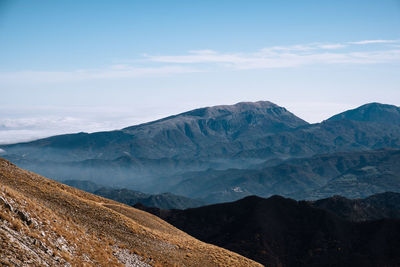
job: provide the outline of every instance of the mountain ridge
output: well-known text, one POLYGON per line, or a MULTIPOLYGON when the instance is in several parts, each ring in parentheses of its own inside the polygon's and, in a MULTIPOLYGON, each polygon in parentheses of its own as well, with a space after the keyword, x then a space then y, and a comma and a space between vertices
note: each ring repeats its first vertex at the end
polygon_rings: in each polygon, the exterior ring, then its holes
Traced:
POLYGON ((225 116, 231 113, 243 111, 253 110, 257 110, 275 108, 281 109, 283 111, 287 111, 286 108, 281 107, 269 101, 257 101, 255 102, 239 102, 235 104, 231 105, 220 105, 198 108, 188 111, 169 116, 163 118, 148 122, 136 125, 125 127, 121 130, 128 130, 131 128, 135 128, 148 125, 157 123, 162 122, 180 117, 210 117, 225 116))
POLYGON ((357 108, 346 111, 333 116, 326 120, 330 121, 335 120, 346 119, 358 121, 370 122, 391 123, 400 123, 400 107, 393 105, 386 104, 382 104, 377 102, 371 102, 373 103, 368 103, 361 106, 357 108))
POLYGON ((351 199, 336 195, 332 197, 324 199, 320 199, 315 201, 309 201, 310 205, 317 208, 327 210, 346 220, 359 222, 364 221, 379 220, 387 218, 400 219, 400 193, 392 192, 385 192, 383 193, 375 194, 365 198, 351 199))
MULTIPOLYGON (((7 152, 17 151, 23 146, 30 150, 23 154, 34 156, 35 148, 45 149, 47 153, 59 150, 65 151, 52 156, 48 156, 49 159, 65 161, 70 160, 81 160, 93 158, 112 160, 125 154, 140 158, 141 157, 152 159, 189 155, 196 156, 200 148, 205 152, 205 148, 221 144, 228 147, 226 143, 238 138, 244 138, 243 136, 263 135, 296 127, 307 123, 283 108, 269 102, 261 102, 253 103, 247 102, 232 105, 209 107, 190 111, 147 123, 107 132, 69 134, 50 137, 29 142, 13 144, 2 146, 7 152), (212 116, 201 118, 186 115, 195 113, 200 110, 211 111, 218 114, 222 113, 222 117, 218 120, 212 116), (271 112, 271 108, 278 110, 271 112)), ((39 153, 36 158, 41 158, 39 153)))
POLYGON ((372 221, 356 222, 348 221, 327 210, 314 207, 305 201, 297 201, 279 196, 273 196, 267 199, 255 196, 249 196, 238 201, 211 205, 198 208, 183 210, 163 210, 136 205, 135 207, 145 210, 158 216, 174 225, 178 228, 202 240, 230 249, 250 258, 254 259, 267 266, 277 267, 306 266, 363 266, 367 267, 390 266, 396 266, 400 264, 400 219, 384 219, 372 221))
POLYGON ((159 194, 148 194, 138 191, 131 190, 126 188, 113 188, 102 185, 97 184, 87 180, 66 180, 61 182, 62 183, 76 188, 102 197, 114 200, 118 202, 126 204, 130 206, 139 203, 149 207, 154 207, 164 209, 183 209, 204 206, 205 202, 198 200, 166 192, 159 194))
POLYGON ((206 200, 210 203, 232 201, 242 198, 247 195, 257 195, 265 197, 277 194, 299 199, 318 199, 328 197, 335 194, 343 194, 347 197, 365 197, 371 194, 387 191, 395 191, 400 192, 400 168, 396 163, 400 161, 400 149, 386 149, 382 150, 348 152, 339 152, 327 154, 315 155, 311 157, 289 159, 272 166, 263 167, 260 163, 257 168, 249 169, 210 170, 185 173, 172 177, 178 181, 169 191, 206 200))

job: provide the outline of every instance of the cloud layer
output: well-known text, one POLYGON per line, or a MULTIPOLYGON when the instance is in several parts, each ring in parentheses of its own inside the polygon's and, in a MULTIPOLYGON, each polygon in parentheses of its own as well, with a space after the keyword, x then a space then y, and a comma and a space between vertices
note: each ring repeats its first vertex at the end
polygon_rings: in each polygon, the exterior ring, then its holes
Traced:
POLYGON ((174 109, 169 110, 151 106, 147 108, 133 107, 99 106, 68 106, 62 107, 58 106, 26 107, 5 107, 0 106, 0 144, 7 144, 33 140, 50 136, 61 134, 81 132, 94 132, 115 130, 161 118, 176 112, 174 109))

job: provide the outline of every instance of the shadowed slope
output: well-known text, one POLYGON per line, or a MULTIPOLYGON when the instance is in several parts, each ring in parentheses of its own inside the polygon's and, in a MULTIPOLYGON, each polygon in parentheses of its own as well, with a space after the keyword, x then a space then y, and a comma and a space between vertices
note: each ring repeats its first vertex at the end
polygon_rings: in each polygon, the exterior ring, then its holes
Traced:
POLYGON ((162 210, 135 205, 138 207, 158 215, 178 228, 200 239, 226 248, 258 261, 268 266, 280 267, 303 266, 399 266, 400 262, 400 221, 387 219, 383 220, 356 223, 344 220, 328 211, 312 207, 309 203, 302 201, 298 202, 294 200, 276 196, 267 199, 251 196, 234 202, 219 204, 184 210, 162 210))
POLYGON ((400 219, 400 193, 390 192, 386 192, 384 193, 376 194, 363 199, 350 199, 340 196, 335 196, 328 198, 315 201, 310 201, 311 205, 318 208, 328 210, 345 219, 353 221, 358 221, 377 220, 387 218, 393 218, 400 219))

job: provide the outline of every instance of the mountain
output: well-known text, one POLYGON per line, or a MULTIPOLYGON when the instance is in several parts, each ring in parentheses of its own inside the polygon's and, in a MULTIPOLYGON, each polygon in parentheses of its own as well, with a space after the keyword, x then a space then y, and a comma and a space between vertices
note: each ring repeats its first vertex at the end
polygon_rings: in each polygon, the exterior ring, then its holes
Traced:
POLYGON ((128 205, 132 206, 138 203, 142 204, 149 207, 155 207, 163 209, 183 209, 196 207, 203 206, 205 203, 201 201, 189 198, 168 193, 157 194, 153 195, 127 189, 113 189, 104 187, 93 192, 94 194, 117 201, 128 205))
POLYGON ((310 202, 311 205, 317 208, 327 210, 347 220, 354 221, 360 221, 377 220, 387 218, 393 218, 400 219, 400 193, 388 192, 376 194, 363 199, 350 199, 340 196, 335 196, 328 198, 310 202))
POLYGON ((262 158, 266 159, 277 158, 306 157, 318 154, 338 152, 367 150, 385 148, 400 148, 400 124, 396 123, 388 123, 360 121, 345 119, 340 119, 336 120, 327 120, 319 123, 297 128, 292 131, 286 131, 262 138, 254 142, 257 146, 252 149, 246 149, 237 154, 236 157, 243 158, 262 158))
POLYGON ((369 103, 355 109, 349 110, 342 113, 336 115, 328 119, 330 121, 334 121, 346 119, 349 120, 367 122, 373 122, 391 124, 400 124, 400 108, 396 106, 392 105, 383 104, 377 103, 369 103))
POLYGON ((26 143, 2 146, 10 154, 24 152, 24 158, 31 158, 55 161, 80 161, 90 159, 97 159, 112 160, 127 155, 137 158, 153 159, 172 158, 186 158, 196 156, 200 153, 209 156, 216 154, 225 149, 233 150, 236 148, 228 148, 230 143, 235 140, 247 140, 273 133, 291 129, 308 124, 285 109, 267 101, 243 102, 230 106, 217 106, 198 109, 165 118, 159 120, 114 131, 89 134, 85 133, 72 134, 55 136, 26 143), (206 150, 213 146, 213 150, 206 150), (46 154, 38 154, 44 151, 46 154))
POLYGON ((225 105, 202 108, 183 113, 152 122, 135 126, 125 128, 124 131, 134 135, 158 140, 165 139, 163 144, 171 142, 177 142, 200 143, 206 142, 215 143, 211 139, 220 140, 236 140, 252 138, 270 133, 280 132, 308 124, 308 123, 292 114, 284 108, 267 101, 260 101, 256 102, 241 102, 234 105, 225 105))
POLYGON ((201 201, 169 193, 155 194, 147 194, 137 191, 130 190, 125 188, 117 189, 99 185, 90 181, 72 180, 66 180, 66 181, 61 182, 65 184, 105 198, 111 199, 116 201, 122 203, 132 206, 138 203, 140 203, 148 207, 154 207, 164 209, 183 209, 197 207, 205 205, 205 203, 201 201))
POLYGON ((62 183, 67 185, 87 192, 92 193, 101 188, 104 187, 104 186, 97 184, 91 181, 85 180, 64 180, 66 181, 62 181, 62 183))
POLYGON ((400 192, 400 149, 385 149, 372 151, 344 152, 318 155, 308 158, 300 158, 290 159, 269 167, 269 162, 257 165, 255 169, 244 169, 210 170, 198 172, 192 172, 176 175, 172 178, 179 182, 167 190, 175 193, 202 199, 210 203, 216 203, 236 200, 249 195, 257 195, 266 197, 276 194, 288 196, 298 199, 317 199, 339 194, 348 197, 365 197, 377 193, 389 191, 400 192))
MULTIPOLYGON (((318 154, 365 151, 386 148, 400 148, 400 125, 395 118, 400 117, 396 111, 398 107, 374 103, 365 105, 341 115, 316 124, 308 124, 285 109, 270 102, 244 102, 229 106, 219 106, 197 109, 159 120, 110 132, 83 133, 55 136, 30 142, 0 146, 5 152, 4 157, 25 168, 58 180, 89 180, 109 186, 120 187, 153 193, 159 193, 182 183, 182 173, 204 171, 210 169, 248 169, 265 161, 280 162, 287 159, 311 157, 318 154), (389 114, 390 120, 378 119, 389 114), (364 118, 354 114, 370 114, 364 118)), ((316 189, 312 187, 305 189, 316 189)))
POLYGON ((262 266, 255 262, 221 248, 204 243, 184 233, 158 218, 152 215, 117 202, 94 195, 45 178, 30 172, 20 169, 8 161, 0 159, 0 264, 6 266, 22 266, 26 265, 39 266, 170 266, 262 266))
POLYGON ((166 173, 172 174, 184 171, 193 171, 211 168, 223 168, 231 166, 246 166, 261 161, 257 159, 236 159, 232 156, 243 150, 246 142, 250 142, 250 148, 254 148, 253 140, 282 131, 290 130, 308 124, 285 109, 267 101, 253 102, 244 102, 229 106, 217 106, 198 109, 155 121, 119 130, 106 132, 69 134, 50 137, 30 142, 0 146, 5 152, 4 157, 22 167, 57 180, 89 180, 118 187, 127 187, 143 191, 152 191, 152 186, 159 183, 156 179, 166 173), (115 177, 110 181, 109 176, 115 177))
MULTIPOLYGON (((376 152, 376 157, 368 158, 362 158, 363 161, 358 165, 346 170, 339 175, 328 181, 325 185, 318 188, 306 191, 298 192, 291 194, 299 199, 319 199, 328 197, 334 195, 340 194, 347 197, 354 198, 363 198, 373 194, 385 192, 387 191, 400 192, 400 163, 400 150, 386 150, 382 153, 376 152)), ((374 154, 372 152, 368 154, 374 154)))
POLYGON ((285 131, 263 138, 257 140, 257 147, 250 149, 245 149, 238 154, 237 157, 274 158, 306 157, 318 154, 351 151, 355 151, 386 148, 400 148, 400 108, 396 106, 376 103, 370 103, 334 116, 322 122, 299 127, 292 131, 285 131))
POLYGON ((375 221, 353 222, 345 220, 326 210, 316 208, 304 201, 298 202, 294 200, 276 196, 267 199, 251 196, 234 202, 226 203, 185 210, 162 210, 136 205, 136 207, 155 214, 178 228, 199 239, 231 250, 268 266, 276 267, 309 266, 400 266, 400 220, 384 219, 375 221))

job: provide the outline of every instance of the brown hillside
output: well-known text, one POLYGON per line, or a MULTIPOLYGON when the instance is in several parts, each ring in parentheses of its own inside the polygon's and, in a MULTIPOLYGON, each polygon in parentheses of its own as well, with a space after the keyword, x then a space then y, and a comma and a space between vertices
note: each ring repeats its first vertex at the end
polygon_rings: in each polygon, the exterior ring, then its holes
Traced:
POLYGON ((0 159, 0 265, 22 265, 23 263, 40 266, 46 265, 87 266, 93 265, 110 266, 126 265, 131 266, 145 266, 149 264, 155 266, 261 266, 260 264, 229 251, 216 246, 204 243, 188 235, 153 215, 119 203, 87 193, 21 169, 6 160, 0 159))

